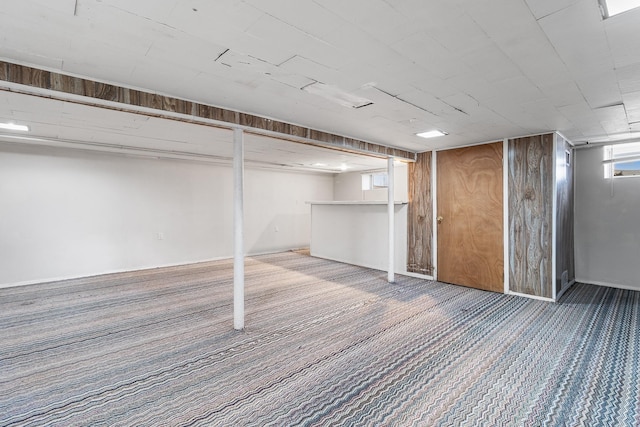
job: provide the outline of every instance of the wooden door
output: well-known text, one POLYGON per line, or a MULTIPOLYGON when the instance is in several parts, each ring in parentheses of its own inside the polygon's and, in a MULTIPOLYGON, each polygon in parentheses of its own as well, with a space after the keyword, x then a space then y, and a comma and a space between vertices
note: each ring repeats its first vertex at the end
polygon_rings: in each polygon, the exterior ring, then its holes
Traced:
POLYGON ((504 292, 503 187, 503 142, 487 144, 437 152, 437 277, 439 281, 499 292, 504 292))

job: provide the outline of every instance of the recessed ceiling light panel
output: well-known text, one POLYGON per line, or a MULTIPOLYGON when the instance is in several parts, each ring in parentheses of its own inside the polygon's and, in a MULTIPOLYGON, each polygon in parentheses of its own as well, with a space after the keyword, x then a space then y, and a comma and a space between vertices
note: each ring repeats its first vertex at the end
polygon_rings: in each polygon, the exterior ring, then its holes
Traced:
POLYGON ((640 0, 599 0, 600 5, 602 14, 605 19, 613 16, 630 10, 635 8, 640 7, 640 0))
POLYGON ((427 131, 416 134, 416 136, 424 138, 431 138, 448 135, 448 133, 438 130, 430 130, 432 131, 427 131))
POLYGON ((21 125, 13 123, 0 123, 0 129, 28 132, 30 130, 28 126, 24 125, 21 125))

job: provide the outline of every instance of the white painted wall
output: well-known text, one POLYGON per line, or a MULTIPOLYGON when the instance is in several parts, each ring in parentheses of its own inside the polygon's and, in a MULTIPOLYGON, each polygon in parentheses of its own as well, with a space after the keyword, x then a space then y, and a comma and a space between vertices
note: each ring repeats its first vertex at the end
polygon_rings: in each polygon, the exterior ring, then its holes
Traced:
MULTIPOLYGON (((388 236, 388 213, 386 204, 366 204, 314 204, 312 208, 313 221, 312 226, 311 255, 319 257, 385 271, 388 270, 389 261, 388 254, 389 241, 388 236)), ((395 273, 406 273, 407 257, 407 213, 408 209, 406 204, 396 204, 394 214, 395 245, 394 250, 395 259, 394 263, 395 273)))
POLYGON ((603 178, 603 147, 596 147, 575 150, 576 169, 575 184, 575 234, 576 280, 581 282, 640 290, 640 277, 638 273, 638 263, 640 259, 640 178, 621 178, 612 180, 603 178))
MULTIPOLYGON (((0 287, 18 284, 202 261, 232 256, 232 171, 230 167, 191 162, 126 157, 99 153, 0 144, 0 287)), ((333 176, 246 168, 245 187, 245 246, 249 255, 310 246, 310 206, 304 203, 309 200, 333 200, 333 176)))
MULTIPOLYGON (((334 180, 334 200, 339 201, 387 201, 387 189, 374 189, 366 191, 362 191, 362 172, 349 172, 336 174, 334 180)), ((394 166, 394 187, 395 201, 408 202, 408 167, 406 163, 396 163, 394 166)), ((386 171, 385 168, 380 171, 386 171)))

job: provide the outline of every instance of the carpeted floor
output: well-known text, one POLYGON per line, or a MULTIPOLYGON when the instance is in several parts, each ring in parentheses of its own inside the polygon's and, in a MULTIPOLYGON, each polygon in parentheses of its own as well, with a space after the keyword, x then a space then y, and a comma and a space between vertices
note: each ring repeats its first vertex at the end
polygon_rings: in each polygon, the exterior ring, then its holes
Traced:
POLYGON ((327 261, 291 252, 247 259, 247 329, 243 332, 232 331, 232 261, 224 261, 0 290, 0 425, 175 426, 190 425, 235 426, 345 425, 364 426, 632 426, 640 424, 640 293, 578 284, 572 288, 557 305, 400 276, 396 285, 386 284, 385 273, 327 261))

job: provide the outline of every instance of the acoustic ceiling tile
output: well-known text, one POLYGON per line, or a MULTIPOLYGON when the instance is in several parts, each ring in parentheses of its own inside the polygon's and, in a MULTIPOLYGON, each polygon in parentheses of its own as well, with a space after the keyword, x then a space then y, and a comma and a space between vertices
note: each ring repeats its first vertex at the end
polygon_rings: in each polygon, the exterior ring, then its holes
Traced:
POLYGON ((493 43, 488 37, 487 33, 467 14, 461 14, 452 22, 440 21, 438 25, 425 27, 424 32, 436 41, 448 51, 462 57, 472 54, 478 50, 486 48, 493 43))
POLYGON ((485 81, 490 82, 518 77, 522 75, 521 69, 497 47, 494 45, 489 45, 478 49, 464 56, 463 60, 471 70, 482 77, 485 81))
POLYGON ((549 80, 568 79, 569 77, 568 69, 559 56, 542 31, 537 31, 517 38, 513 38, 504 43, 498 43, 501 49, 521 71, 525 75, 535 82, 543 83, 549 80))
POLYGON ((468 71, 468 67, 464 62, 462 57, 455 52, 451 52, 430 36, 424 32, 420 32, 412 35, 395 43, 391 46, 394 50, 401 54, 407 59, 418 64, 430 74, 438 77, 442 79, 449 79, 462 74, 468 71))
POLYGON ((508 105, 516 105, 525 104, 534 101, 540 100, 544 96, 538 87, 532 83, 529 79, 523 76, 520 76, 491 83, 489 86, 491 94, 485 101, 491 100, 494 106, 502 102, 508 105))
POLYGON ((580 1, 554 14, 541 19, 538 22, 548 37, 550 41, 569 69, 574 74, 580 74, 586 70, 601 69, 611 69, 613 64, 606 36, 601 19, 597 2, 586 2, 580 1))
POLYGON ((640 52, 640 37, 638 37, 638 28, 640 21, 640 7, 612 17, 604 21, 604 26, 614 63, 616 68, 621 68, 639 63, 638 52, 640 52))
POLYGON ((218 0, 214 1, 206 0, 181 0, 180 4, 171 13, 168 24, 187 32, 194 31, 198 32, 211 31, 211 34, 223 34, 229 30, 233 33, 244 32, 260 18, 265 13, 248 3, 241 0, 218 0), (218 26, 221 31, 216 31, 218 26))
POLYGON ((525 3, 521 1, 505 0, 476 0, 465 5, 467 12, 473 20, 488 36, 492 40, 499 43, 507 43, 511 40, 520 38, 524 36, 529 36, 539 30, 536 20, 525 3))
POLYGON ((611 68, 610 70, 596 71, 589 74, 584 73, 575 78, 577 84, 591 108, 596 108, 616 104, 621 102, 621 96, 616 76, 614 71, 611 68))
MULTIPOLYGON (((71 9, 72 13, 76 7, 75 3, 78 3, 78 9, 84 9, 89 5, 100 5, 105 7, 119 10, 135 16, 138 16, 144 19, 161 23, 166 23, 167 20, 177 9, 189 7, 183 1, 177 0, 137 0, 135 1, 125 0, 63 0, 68 4, 67 7, 71 9)), ((37 0, 43 3, 51 3, 53 4, 60 3, 60 0, 51 1, 49 0, 37 0)))
POLYGON ((627 93, 623 95, 623 99, 626 110, 628 117, 629 123, 635 123, 640 121, 640 91, 636 91, 638 92, 627 93))
POLYGON ((126 51, 136 55, 143 56, 156 39, 176 37, 176 30, 159 23, 114 7, 99 2, 94 4, 79 3, 75 23, 87 34, 83 37, 75 37, 75 44, 87 44, 87 49, 91 49, 93 43, 107 44, 121 51, 126 51), (113 22, 118 22, 119 26, 118 32, 110 29, 113 22))
POLYGON ((15 14, 27 16, 30 14, 38 14, 42 16, 47 15, 61 16, 63 15, 72 17, 76 6, 76 0, 33 0, 29 1, 19 0, 4 0, 2 6, 2 13, 11 14, 15 14))
POLYGON ((309 35, 336 47, 341 47, 354 52, 368 48, 372 38, 359 28, 350 24, 334 13, 311 0, 300 0, 293 2, 286 0, 275 0, 267 2, 260 0, 245 0, 252 6, 274 17, 309 35))
POLYGON ((327 84, 331 84, 338 80, 339 73, 335 70, 316 62, 302 56, 294 55, 279 65, 278 68, 288 73, 305 77, 311 80, 321 82, 327 84))
POLYGON ((525 0, 529 8, 537 20, 538 19, 543 18, 547 16, 557 12, 571 5, 578 0, 525 0))
POLYGON ((539 86, 540 90, 544 93, 551 103, 556 107, 560 107, 584 102, 584 96, 573 80, 569 79, 567 80, 551 81, 547 81, 540 85, 539 86))
POLYGON ((242 33, 229 42, 228 47, 233 51, 241 54, 250 56, 273 65, 278 65, 286 61, 295 55, 295 51, 286 46, 272 43, 266 39, 254 36, 248 33, 242 33))
POLYGON ((256 39, 271 40, 280 40, 278 48, 286 49, 295 52, 302 46, 314 40, 311 36, 303 32, 283 21, 267 14, 264 14, 245 31, 256 39))
POLYGON ((636 92, 640 91, 640 62, 630 65, 614 69, 615 71, 620 89, 622 94, 636 92))
POLYGON ((316 3, 340 17, 345 21, 363 30, 374 38, 391 42, 396 38, 401 36, 403 29, 406 25, 408 18, 397 11, 389 2, 382 0, 354 0, 350 1, 332 0, 315 0, 316 3))
POLYGON ((209 71, 215 69, 215 62, 217 58, 227 50, 227 48, 193 36, 185 33, 180 33, 174 37, 168 38, 163 38, 154 42, 147 51, 144 56, 152 59, 159 64, 166 64, 165 68, 170 64, 177 67, 182 67, 204 71, 209 71))

